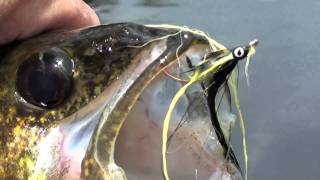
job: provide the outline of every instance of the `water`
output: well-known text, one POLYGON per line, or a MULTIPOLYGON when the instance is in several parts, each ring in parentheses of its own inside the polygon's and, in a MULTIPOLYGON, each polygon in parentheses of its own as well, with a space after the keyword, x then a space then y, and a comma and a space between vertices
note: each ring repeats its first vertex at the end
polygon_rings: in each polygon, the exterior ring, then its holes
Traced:
MULTIPOLYGON (((291 180, 299 180, 303 179, 314 180, 320 178, 320 140, 320 120, 319 116, 320 110, 320 85, 319 81, 320 75, 320 43, 319 39, 320 19, 320 1, 314 0, 295 1, 291 0, 243 0, 239 1, 223 0, 204 0, 200 1, 192 0, 97 0, 91 3, 98 13, 102 23, 124 22, 149 23, 168 23, 198 28, 206 31, 221 43, 229 47, 245 43, 254 38, 258 38, 260 42, 256 55, 253 60, 250 73, 250 88, 247 87, 245 79, 241 77, 240 96, 242 107, 246 121, 249 156, 249 180, 268 180, 272 179, 291 180)), ((241 140, 239 136, 234 136, 234 141, 239 159, 241 158, 241 140)))

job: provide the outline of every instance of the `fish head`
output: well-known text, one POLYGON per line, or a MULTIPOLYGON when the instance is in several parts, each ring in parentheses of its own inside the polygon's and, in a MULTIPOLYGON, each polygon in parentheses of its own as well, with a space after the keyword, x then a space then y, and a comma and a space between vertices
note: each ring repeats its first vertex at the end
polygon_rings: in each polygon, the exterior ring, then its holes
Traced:
MULTIPOLYGON (((121 173, 125 173, 129 178, 150 179, 162 179, 161 162, 161 130, 166 113, 173 97, 183 85, 183 81, 177 81, 174 77, 188 80, 192 74, 193 68, 189 67, 188 58, 195 64, 202 61, 204 56, 212 49, 204 38, 189 32, 183 32, 178 29, 149 27, 128 23, 105 25, 78 30, 45 34, 23 42, 1 57, 0 64, 0 177, 21 179, 28 178, 74 179, 87 178, 87 174, 103 179, 111 177, 114 167, 122 167, 121 173), (88 162, 94 162, 93 167, 87 166, 88 162)), ((241 178, 240 169, 230 167, 230 163, 225 156, 226 149, 221 145, 213 126, 206 94, 199 82, 187 91, 183 101, 177 105, 173 123, 169 131, 172 135, 169 151, 176 152, 169 155, 169 167, 175 179, 205 179, 222 177, 231 179, 235 177, 241 178), (187 116, 187 125, 180 127, 179 123, 187 116), (184 159, 186 164, 180 164, 184 159), (179 131, 174 127, 179 127, 179 131)), ((241 54, 236 49, 227 51, 239 60, 241 54)), ((245 45, 243 49, 246 57, 247 50, 245 45)))
MULTIPOLYGON (((9 50, 6 54, 1 56, 0 75, 0 105, 1 109, 0 118, 0 177, 15 178, 48 176, 48 168, 54 169, 58 162, 63 161, 63 156, 57 155, 62 153, 73 154, 67 150, 72 149, 80 151, 75 144, 88 143, 97 119, 83 119, 88 116, 93 116, 105 106, 105 102, 110 100, 110 95, 120 85, 120 76, 125 71, 129 72, 121 79, 129 79, 129 75, 140 60, 136 57, 142 49, 129 47, 143 44, 152 37, 162 36, 166 31, 155 31, 145 29, 144 35, 139 31, 140 25, 116 24, 111 26, 100 26, 87 29, 64 32, 55 32, 30 39, 9 50), (73 131, 80 131, 82 126, 87 126, 87 131, 83 132, 85 139, 74 142, 80 135, 73 131)), ((61 172, 67 167, 61 167, 61 172)), ((65 161, 71 160, 67 156, 65 161)))

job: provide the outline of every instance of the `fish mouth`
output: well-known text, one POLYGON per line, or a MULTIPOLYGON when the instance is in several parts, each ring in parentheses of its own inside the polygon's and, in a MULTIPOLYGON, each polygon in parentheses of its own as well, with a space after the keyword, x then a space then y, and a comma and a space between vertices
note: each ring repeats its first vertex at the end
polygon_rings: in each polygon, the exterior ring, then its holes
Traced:
MULTIPOLYGON (((180 56, 180 67, 177 61, 165 69, 165 72, 159 74, 142 93, 129 114, 121 130, 116 144, 115 155, 115 161, 126 173, 127 179, 139 179, 143 180, 152 179, 163 179, 161 152, 162 144, 162 133, 163 123, 170 104, 174 96, 184 84, 184 79, 188 79, 191 73, 184 73, 191 69, 187 65, 186 59, 191 60, 195 65, 205 54, 205 47, 198 46, 188 50, 187 52, 180 56)), ((192 180, 197 179, 201 180, 212 179, 242 179, 240 170, 230 160, 226 158, 224 153, 225 149, 221 145, 213 126, 207 99, 200 83, 191 86, 176 106, 171 121, 169 130, 167 156, 169 173, 171 179, 188 179, 192 180)), ((226 110, 227 103, 225 98, 219 109, 219 114, 225 118, 226 126, 230 123, 234 123, 235 119, 235 115, 226 110)))
MULTIPOLYGON (((197 64, 203 57, 208 47, 204 45, 195 45, 179 56, 179 60, 169 65, 151 81, 141 94, 130 111, 116 141, 115 152, 115 161, 124 171, 128 179, 163 179, 161 159, 161 138, 163 122, 170 103, 173 97, 183 85, 183 79, 188 79, 191 74, 186 58, 190 60, 193 64, 197 64), (180 81, 172 77, 179 77, 180 81)), ((211 121, 209 107, 201 84, 195 83, 186 93, 176 106, 170 127, 170 132, 167 154, 169 171, 172 179, 204 179, 242 179, 240 170, 229 160, 225 156, 224 151, 226 151, 220 143, 211 121)), ((101 117, 107 103, 113 100, 114 95, 127 83, 134 80, 134 77, 128 78, 133 73, 139 73, 153 61, 147 59, 143 63, 131 69, 127 69, 115 84, 106 89, 101 95, 83 109, 80 110, 71 117, 65 120, 45 137, 39 147, 47 147, 55 150, 50 152, 46 151, 40 151, 35 170, 46 168, 45 164, 54 164, 64 179, 79 179, 83 168, 81 167, 94 132, 98 125, 102 121, 101 117)), ((219 114, 229 122, 233 123, 236 117, 222 106, 219 114)), ((159 43, 153 56, 147 55, 154 59, 162 52, 164 44, 159 43)), ((229 105, 225 101, 223 104, 229 105)))

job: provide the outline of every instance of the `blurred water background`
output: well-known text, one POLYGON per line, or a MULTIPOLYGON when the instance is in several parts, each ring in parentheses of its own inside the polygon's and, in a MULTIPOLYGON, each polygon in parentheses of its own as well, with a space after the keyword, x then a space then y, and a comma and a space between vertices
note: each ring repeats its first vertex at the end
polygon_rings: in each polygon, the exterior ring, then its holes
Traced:
MULTIPOLYGON (((103 23, 124 22, 133 22, 145 24, 155 24, 167 23, 188 26, 204 30, 224 45, 231 47, 243 44, 254 38, 258 38, 260 42, 250 70, 250 87, 247 86, 243 76, 240 80, 240 98, 246 122, 249 159, 249 180, 315 180, 320 178, 320 122, 320 84, 319 80, 320 76, 320 1, 314 0, 295 1, 291 0, 243 0, 239 1, 223 0, 94 0, 89 2, 95 9, 103 23)), ((238 135, 233 137, 234 145, 239 160, 243 159, 240 132, 234 132, 238 135)))

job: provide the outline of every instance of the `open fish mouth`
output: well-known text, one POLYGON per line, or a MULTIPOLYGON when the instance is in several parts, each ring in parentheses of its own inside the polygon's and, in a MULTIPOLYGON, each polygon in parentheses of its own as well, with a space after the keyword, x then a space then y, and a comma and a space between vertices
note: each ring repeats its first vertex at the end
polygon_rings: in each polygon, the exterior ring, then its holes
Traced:
POLYGON ((0 73, 0 103, 3 113, 0 117, 0 177, 18 179, 159 179, 207 179, 243 179, 242 172, 230 145, 230 132, 235 122, 236 117, 231 110, 231 89, 228 83, 239 60, 248 57, 258 42, 253 41, 248 45, 229 50, 207 38, 196 31, 185 28, 154 26, 145 26, 129 23, 122 23, 84 29, 79 31, 63 32, 41 36, 23 43, 14 49, 1 60, 0 73), (167 137, 163 130, 167 122, 169 125, 167 137), (173 101, 179 92, 181 95, 174 104, 173 101), (185 92, 180 93, 185 86, 185 92))
MULTIPOLYGON (((204 47, 199 46, 191 49, 184 54, 180 56, 181 60, 180 68, 177 62, 157 76, 143 92, 129 114, 120 132, 116 147, 115 160, 119 166, 123 168, 128 179, 163 179, 161 152, 162 146, 162 132, 164 120, 171 102, 175 95, 185 83, 169 76, 171 75, 179 77, 181 80, 186 79, 191 75, 186 73, 182 76, 176 76, 188 70, 187 64, 183 60, 187 57, 199 58, 203 56, 205 52, 200 50, 204 47)), ((168 171, 171 179, 241 179, 241 174, 240 169, 229 160, 225 156, 223 147, 220 143, 211 121, 211 116, 205 93, 199 83, 189 87, 177 105, 176 105, 171 119, 168 140, 168 147, 166 151, 167 155, 168 171)), ((233 123, 235 116, 230 112, 222 112, 221 116, 227 116, 227 122, 233 123)))

